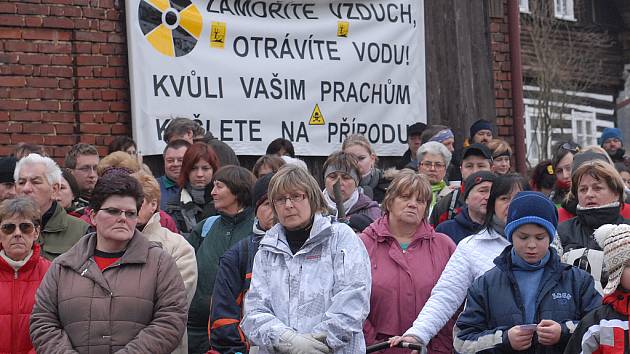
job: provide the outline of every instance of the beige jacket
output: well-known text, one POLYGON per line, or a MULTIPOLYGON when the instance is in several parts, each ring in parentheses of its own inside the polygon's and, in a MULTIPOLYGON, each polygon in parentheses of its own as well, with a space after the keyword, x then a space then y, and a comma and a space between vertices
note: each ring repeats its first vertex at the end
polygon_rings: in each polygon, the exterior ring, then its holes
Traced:
MULTIPOLYGON (((187 306, 189 307, 195 293, 197 281, 197 263, 194 249, 182 236, 171 231, 161 226, 159 213, 155 213, 149 220, 143 229, 142 234, 149 240, 160 244, 165 251, 172 256, 183 279, 187 298, 187 306)), ((188 347, 187 342, 187 333, 184 333, 182 340, 173 354, 187 354, 188 347)))

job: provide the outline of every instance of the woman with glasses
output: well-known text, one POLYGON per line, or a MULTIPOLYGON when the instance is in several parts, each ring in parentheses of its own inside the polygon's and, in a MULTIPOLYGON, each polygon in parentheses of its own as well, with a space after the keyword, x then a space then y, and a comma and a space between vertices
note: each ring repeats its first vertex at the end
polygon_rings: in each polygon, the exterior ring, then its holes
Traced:
POLYGON ((343 220, 347 220, 349 225, 357 232, 361 232, 368 225, 381 216, 381 210, 378 204, 365 195, 359 186, 360 176, 358 161, 355 155, 342 152, 335 152, 328 157, 323 166, 324 172, 324 180, 325 188, 323 192, 326 201, 330 209, 336 211, 338 219, 342 217, 339 213, 342 207, 344 212, 343 220), (339 186, 339 199, 338 201, 334 190, 337 182, 339 186))
POLYGON ((259 346, 259 353, 336 353, 353 354, 365 352, 365 342, 362 331, 362 325, 369 311, 370 277, 369 260, 365 248, 350 227, 342 223, 335 223, 327 215, 327 205, 316 181, 308 172, 296 166, 287 165, 281 168, 271 179, 268 194, 275 215, 279 223, 267 231, 261 242, 254 260, 252 279, 250 289, 245 297, 245 315, 240 325, 253 346, 259 346))
POLYGON ((35 353, 29 335, 29 319, 35 300, 36 291, 51 263, 40 255, 40 247, 35 241, 39 235, 40 214, 37 206, 31 199, 26 198, 6 199, 0 205, 0 353, 35 353))
POLYGON ((427 344, 432 343, 440 334, 451 333, 454 324, 453 317, 466 298, 467 291, 475 279, 494 267, 493 261, 509 243, 505 235, 504 229, 506 224, 508 208, 512 200, 517 193, 527 189, 527 181, 521 176, 515 173, 497 177, 493 183, 488 201, 486 218, 483 230, 460 241, 439 278, 428 299, 419 313, 412 326, 401 329, 405 334, 401 337, 395 337, 390 340, 394 345, 402 341, 427 344))
MULTIPOLYGON (((448 236, 434 231, 433 227, 427 221, 431 190, 427 179, 413 171, 407 169, 400 172, 390 185, 383 203, 385 215, 375 221, 360 235, 370 257, 372 281, 369 315, 363 327, 363 331, 368 345, 387 340, 409 328, 431 294, 431 290, 438 280, 456 246, 448 236)), ((450 353, 452 346, 452 336, 446 328, 429 347, 429 352, 450 353)), ((407 352, 399 349, 388 349, 386 353, 407 352)))
POLYGON ((216 210, 211 195, 213 174, 219 169, 220 164, 217 156, 211 147, 204 143, 193 143, 184 155, 179 179, 178 183, 181 189, 179 194, 176 198, 169 201, 167 205, 166 211, 175 221, 180 234, 187 237, 196 225, 201 221, 208 217, 216 214, 216 210))
POLYGON ((445 179, 447 168, 450 165, 452 154, 441 142, 431 141, 420 146, 417 153, 417 159, 419 162, 418 171, 427 176, 431 185, 432 197, 429 209, 429 216, 433 208, 440 198, 450 193, 451 189, 447 185, 445 179))
POLYGON ((67 252, 56 258, 43 280, 38 291, 31 319, 30 332, 36 351, 42 353, 96 353, 132 352, 143 353, 171 353, 179 344, 185 329, 187 308, 186 295, 183 282, 173 258, 156 243, 150 242, 136 229, 138 212, 144 200, 141 186, 136 179, 126 174, 110 173, 100 178, 95 187, 91 203, 91 216, 97 231, 85 236, 67 252))
POLYGON ((197 288, 190 307, 188 325, 189 353, 205 353, 209 350, 208 323, 210 315, 210 301, 214 287, 220 259, 226 251, 239 241, 250 235, 253 229, 255 215, 251 207, 252 191, 255 179, 251 172, 241 166, 227 165, 218 170, 214 177, 212 195, 214 206, 220 215, 211 217, 199 223, 195 226, 188 239, 196 250, 198 273, 197 288))

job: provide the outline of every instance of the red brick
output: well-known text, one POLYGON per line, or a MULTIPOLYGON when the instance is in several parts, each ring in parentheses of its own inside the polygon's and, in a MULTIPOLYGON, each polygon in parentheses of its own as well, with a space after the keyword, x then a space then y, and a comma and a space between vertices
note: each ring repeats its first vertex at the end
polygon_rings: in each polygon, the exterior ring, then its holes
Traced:
POLYGON ((18 76, 4 76, 0 78, 0 87, 22 87, 26 85, 26 80, 24 77, 18 76))
POLYGON ((115 33, 109 33, 108 35, 108 39, 107 41, 111 43, 125 43, 126 39, 126 38, 123 34, 115 33))
POLYGON ((79 137, 81 143, 92 144, 92 145, 95 144, 96 140, 94 135, 82 134, 80 134, 79 137))
POLYGON ((82 12, 80 7, 68 6, 54 6, 50 8, 50 11, 51 15, 57 16, 74 17, 80 17, 82 12))
POLYGON ((89 43, 77 42, 79 43, 75 43, 74 48, 75 52, 81 54, 88 54, 92 53, 92 45, 93 44, 89 43))
POLYGON ((72 19, 63 17, 45 17, 43 20, 43 26, 49 28, 63 28, 70 29, 74 28, 74 22, 72 19))
POLYGON ((51 42, 47 43, 39 43, 38 48, 39 52, 46 53, 64 53, 68 54, 72 53, 72 47, 70 43, 66 42, 57 42, 49 43, 51 42))
POLYGON ((15 40, 8 40, 4 42, 4 47, 6 51, 13 52, 37 52, 37 44, 33 42, 29 41, 15 40))
POLYGON ((93 20, 90 20, 82 18, 76 18, 78 19, 74 19, 74 28, 77 29, 89 29, 91 26, 91 21, 93 20))
POLYGON ((110 105, 106 102, 98 101, 80 101, 79 104, 79 111, 83 112, 86 111, 107 111, 110 105))
POLYGON ((129 130, 129 126, 127 125, 116 124, 111 127, 111 133, 114 134, 124 135, 128 135, 130 131, 129 130))
POLYGON ((113 90, 102 90, 100 91, 101 95, 101 99, 105 101, 113 101, 117 99, 117 91, 113 90))
POLYGON ((79 41, 100 42, 106 42, 107 40, 107 33, 99 32, 75 31, 76 40, 79 41))
POLYGON ((49 145, 70 145, 68 146, 74 145, 75 141, 74 137, 70 135, 59 135, 55 136, 44 136, 44 144, 49 145))
POLYGON ((55 130, 57 133, 58 134, 71 134, 75 132, 75 128, 74 124, 55 124, 55 130))
POLYGON ((33 135, 27 134, 11 134, 11 141, 16 142, 21 142, 35 144, 42 144, 43 142, 43 136, 37 134, 33 135))
POLYGON ((73 79, 60 79, 59 82, 59 87, 63 89, 67 89, 74 88, 74 83, 73 79))
POLYGON ((2 70, 4 76, 5 75, 20 75, 28 76, 32 75, 34 71, 34 67, 31 65, 12 65, 8 66, 0 66, 0 70, 2 70))
POLYGON ((111 9, 115 7, 115 5, 114 0, 99 0, 98 3, 98 7, 102 8, 111 9))
POLYGON ((10 134, 0 134, 0 144, 4 145, 6 146, 0 147, 0 154, 2 154, 2 156, 7 156, 11 154, 13 149, 13 148, 8 147, 5 145, 10 145, 11 143, 10 134))
POLYGON ((0 53, 0 63, 5 64, 13 64, 18 62, 18 55, 14 53, 0 53))
POLYGON ((71 5, 73 4, 73 0, 44 0, 41 2, 53 4, 58 4, 71 5))
POLYGON ((73 77, 73 69, 69 67, 42 67, 41 66, 39 75, 41 76, 62 77, 73 77))
POLYGON ((17 100, 5 99, 1 99, 0 102, 0 109, 8 111, 21 110, 25 110, 27 105, 25 100, 17 100))
POLYGON ((110 110, 113 112, 124 112, 129 110, 129 106, 128 103, 124 102, 112 102, 110 106, 110 110))
POLYGON ((99 91, 84 89, 80 89, 82 90, 78 90, 78 99, 82 100, 86 100, 96 99, 100 98, 94 94, 98 92, 99 91))
POLYGON ((51 58, 51 64, 54 65, 71 65, 73 60, 72 56, 66 55, 52 55, 51 58))
POLYGON ((113 113, 106 113, 108 114, 103 114, 102 119, 104 123, 114 123, 118 122, 118 118, 117 114, 113 113))
POLYGON ((26 17, 12 14, 10 15, 0 15, 0 24, 1 22, 3 26, 24 26, 25 22, 25 18, 26 17))
POLYGON ((17 39, 21 38, 21 30, 19 29, 7 27, 0 27, 0 39, 17 39))
POLYGON ((46 65, 47 65, 51 64, 51 60, 50 56, 41 54, 24 54, 19 56, 19 62, 22 64, 46 65))
POLYGON ((32 100, 28 101, 28 106, 29 110, 40 111, 55 111, 59 109, 59 102, 52 100, 47 100, 43 101, 37 100, 32 100))
POLYGON ((82 66, 107 65, 107 57, 103 56, 81 55, 78 56, 77 57, 77 65, 82 66))
POLYGON ((41 17, 34 17, 30 16, 25 18, 25 25, 28 27, 41 27, 43 23, 43 21, 41 17))
POLYGON ((62 41, 68 41, 71 39, 71 35, 69 31, 62 31, 46 29, 26 29, 22 31, 22 38, 27 39, 43 40, 62 41))
POLYGON ((109 86, 109 80, 103 79, 78 79, 77 82, 77 87, 80 88, 108 88, 109 86))
MULTIPOLYGON (((7 111, 0 111, 0 121, 8 121, 10 116, 10 113, 7 111)), ((14 113, 16 112, 11 112, 14 113)))
POLYGON ((113 88, 126 88, 128 87, 128 83, 127 80, 119 79, 113 79, 111 80, 110 81, 110 87, 113 88))
POLYGON ((84 7, 83 12, 84 17, 88 18, 92 18, 105 19, 106 17, 106 10, 99 8, 85 8, 84 7))
POLYGON ((16 4, 14 3, 10 3, 6 2, 4 3, 0 3, 0 13, 2 13, 15 14, 17 11, 16 4))
POLYGON ((70 90, 43 90, 43 93, 42 98, 44 99, 65 100, 69 100, 73 99, 73 92, 70 90))
POLYGON ((69 102, 62 101, 59 105, 59 111, 62 112, 74 112, 75 110, 75 105, 73 102, 69 102))
POLYGON ((114 31, 116 27, 116 23, 112 21, 103 20, 99 22, 99 30, 105 32, 109 32, 114 31))
POLYGON ((45 5, 37 4, 30 4, 18 3, 17 6, 17 13, 19 14, 34 15, 48 15, 50 12, 49 6, 45 5))
POLYGON ((23 125, 23 129, 25 133, 40 134, 53 134, 54 132, 54 126, 53 124, 41 123, 24 123, 23 125))
POLYGON ((22 132, 22 124, 18 123, 14 123, 8 122, 6 123, 0 123, 0 132, 5 133, 18 133, 22 132))
POLYGON ((41 112, 28 111, 26 112, 14 112, 12 115, 12 119, 16 121, 39 121, 42 117, 42 116, 41 112))
POLYGON ((125 57, 109 57, 109 66, 127 66, 127 58, 125 57))
POLYGON ((58 80, 53 78, 48 78, 32 77, 27 79, 28 86, 31 87, 55 88, 59 87, 58 86, 58 80))
POLYGON ((99 115, 92 113, 80 113, 79 116, 79 122, 82 123, 97 123, 101 122, 100 115, 99 115))
POLYGON ((120 13, 120 11, 114 10, 108 10, 107 13, 106 18, 109 20, 117 20, 121 18, 120 13))
POLYGON ((84 124, 80 125, 80 132, 82 133, 99 134, 110 134, 110 126, 105 124, 84 124))
POLYGON ((40 89, 34 88, 13 88, 10 92, 10 97, 13 98, 21 98, 25 99, 32 98, 39 98, 41 94, 41 93, 40 89))
POLYGON ((76 117, 77 116, 73 113, 45 113, 45 117, 47 121, 56 122, 74 122, 76 117))

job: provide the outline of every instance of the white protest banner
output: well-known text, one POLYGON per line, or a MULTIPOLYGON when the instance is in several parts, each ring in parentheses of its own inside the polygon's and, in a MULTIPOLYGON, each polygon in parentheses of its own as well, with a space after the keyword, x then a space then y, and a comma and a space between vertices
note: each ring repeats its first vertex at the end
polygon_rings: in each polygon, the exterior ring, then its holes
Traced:
POLYGON ((379 155, 401 155, 406 149, 406 126, 419 121, 426 122, 424 16, 422 0, 398 0, 314 1, 310 2, 237 0, 126 0, 126 7, 133 131, 140 153, 147 155, 161 153, 164 146, 162 135, 171 117, 187 117, 196 120, 217 137, 231 146, 238 155, 263 155, 267 146, 274 138, 283 137, 292 141, 298 155, 325 156, 338 149, 345 136, 354 133, 365 134, 379 155))

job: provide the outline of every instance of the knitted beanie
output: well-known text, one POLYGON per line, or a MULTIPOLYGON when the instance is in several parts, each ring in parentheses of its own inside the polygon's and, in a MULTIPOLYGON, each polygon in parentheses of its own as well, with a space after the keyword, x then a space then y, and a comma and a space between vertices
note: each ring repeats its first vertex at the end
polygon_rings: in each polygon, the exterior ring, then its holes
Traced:
POLYGON ((601 226, 595 231, 594 235, 597 242, 603 250, 604 254, 604 260, 608 273, 608 283, 603 291, 605 295, 611 294, 618 288, 622 274, 626 266, 630 264, 630 225, 623 224, 619 225, 606 224, 601 226))
POLYGON ((496 178, 495 174, 489 171, 478 171, 469 176, 464 182, 464 192, 463 197, 465 201, 474 187, 484 182, 494 182, 496 178))
POLYGON ((488 130, 494 133, 492 125, 492 123, 488 121, 483 119, 479 119, 472 124, 469 131, 470 132, 470 136, 471 142, 475 134, 481 130, 488 130))
POLYGON ((552 243, 556 235, 556 230, 558 222, 558 214, 555 205, 543 194, 539 192, 529 191, 523 191, 516 194, 509 206, 507 220, 505 228, 505 234, 509 241, 512 242, 512 233, 521 226, 527 224, 536 224, 546 229, 552 243))
POLYGON ((268 199, 268 189, 270 181, 274 174, 275 173, 269 173, 259 178, 254 185, 253 189, 252 202, 252 208, 254 209, 254 213, 256 213, 258 207, 264 202, 268 199))
POLYGON ((602 145, 609 139, 615 138, 619 140, 623 143, 623 135, 620 129, 618 128, 605 128, 602 133, 601 137, 599 138, 599 142, 600 146, 602 145))

